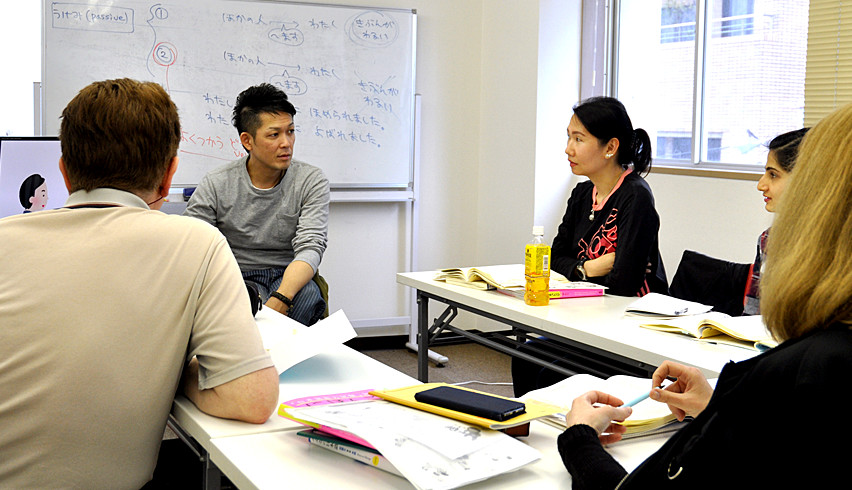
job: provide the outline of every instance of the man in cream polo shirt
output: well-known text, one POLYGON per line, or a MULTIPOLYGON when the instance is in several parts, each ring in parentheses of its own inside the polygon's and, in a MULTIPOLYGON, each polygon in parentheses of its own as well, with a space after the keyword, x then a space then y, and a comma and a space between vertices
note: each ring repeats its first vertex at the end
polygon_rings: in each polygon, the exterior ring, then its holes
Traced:
POLYGON ((63 111, 60 133, 62 156, 59 165, 70 194, 65 208, 0 219, 0 455, 0 486, 16 488, 139 488, 151 479, 166 421, 175 392, 179 389, 203 411, 216 416, 256 423, 265 422, 277 404, 279 379, 257 331, 239 268, 223 236, 214 228, 197 220, 158 213, 176 170, 180 128, 176 106, 158 84, 121 79, 93 83, 82 90, 63 111))

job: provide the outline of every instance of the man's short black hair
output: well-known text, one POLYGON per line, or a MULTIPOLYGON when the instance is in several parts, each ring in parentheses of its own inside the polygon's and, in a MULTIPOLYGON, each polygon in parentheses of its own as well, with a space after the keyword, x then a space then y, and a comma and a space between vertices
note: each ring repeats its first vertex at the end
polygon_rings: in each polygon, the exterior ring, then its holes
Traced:
POLYGON ((254 137, 261 123, 260 114, 265 113, 277 114, 286 113, 294 117, 296 113, 296 109, 288 99, 286 93, 269 83, 263 83, 258 85, 250 87, 239 94, 233 111, 232 122, 239 134, 246 132, 254 137))

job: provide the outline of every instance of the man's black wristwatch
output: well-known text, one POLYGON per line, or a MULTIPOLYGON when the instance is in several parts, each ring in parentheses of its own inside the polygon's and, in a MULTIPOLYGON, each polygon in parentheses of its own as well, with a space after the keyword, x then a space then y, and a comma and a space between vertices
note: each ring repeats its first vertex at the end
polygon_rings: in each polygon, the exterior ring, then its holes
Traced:
POLYGON ((269 295, 279 300, 286 305, 287 305, 288 309, 293 307, 293 301, 289 298, 285 296, 277 291, 274 291, 269 295))

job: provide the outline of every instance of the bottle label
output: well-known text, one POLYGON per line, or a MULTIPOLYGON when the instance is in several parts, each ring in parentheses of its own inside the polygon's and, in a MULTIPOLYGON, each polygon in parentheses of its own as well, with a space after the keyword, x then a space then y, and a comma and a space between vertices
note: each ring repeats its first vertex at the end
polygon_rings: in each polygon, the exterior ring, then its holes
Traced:
POLYGON ((525 275, 533 277, 538 276, 545 277, 549 277, 550 273, 550 247, 545 244, 528 244, 525 250, 525 275))

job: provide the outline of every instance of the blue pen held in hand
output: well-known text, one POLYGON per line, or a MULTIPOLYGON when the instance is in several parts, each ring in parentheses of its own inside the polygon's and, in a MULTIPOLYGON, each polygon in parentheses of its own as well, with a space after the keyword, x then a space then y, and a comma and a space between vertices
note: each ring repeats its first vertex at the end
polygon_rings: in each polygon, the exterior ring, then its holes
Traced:
MULTIPOLYGON (((621 406, 628 407, 632 407, 646 399, 650 397, 650 391, 645 393, 626 403, 621 406)), ((668 375, 665 379, 672 382, 677 381, 677 378, 668 375)), ((662 385, 658 388, 663 388, 668 385, 662 385)))

